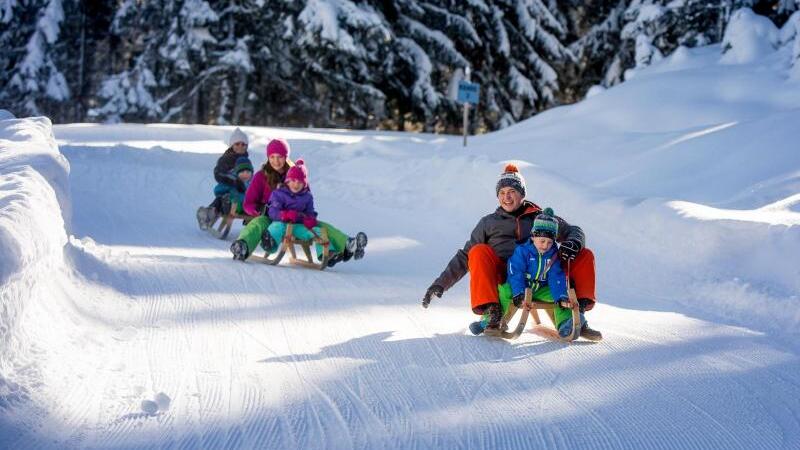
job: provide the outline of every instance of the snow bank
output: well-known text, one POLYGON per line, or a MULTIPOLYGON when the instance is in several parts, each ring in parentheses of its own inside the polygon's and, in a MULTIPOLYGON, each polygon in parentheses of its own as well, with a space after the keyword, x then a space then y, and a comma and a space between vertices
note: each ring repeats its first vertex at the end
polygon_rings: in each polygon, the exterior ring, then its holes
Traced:
POLYGON ((39 385, 39 374, 30 363, 34 360, 34 342, 18 327, 27 307, 35 302, 44 302, 52 297, 48 284, 43 282, 64 266, 63 247, 67 240, 62 210, 67 209, 68 163, 57 149, 49 118, 37 118, 0 120, 0 256, 0 343, 0 411, 27 399, 32 386, 39 385))
POLYGON ((779 32, 775 25, 766 17, 757 15, 749 8, 741 8, 734 13, 726 29, 722 44, 723 52, 722 62, 734 64, 751 63, 775 51, 779 43, 779 32))

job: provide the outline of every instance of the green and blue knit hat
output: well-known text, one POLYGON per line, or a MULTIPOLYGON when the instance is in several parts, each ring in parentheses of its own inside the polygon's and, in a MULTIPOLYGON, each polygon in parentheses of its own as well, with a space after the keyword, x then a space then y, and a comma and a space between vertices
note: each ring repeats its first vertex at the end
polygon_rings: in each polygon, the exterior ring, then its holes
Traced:
POLYGON ((555 240, 558 233, 558 223, 554 216, 554 212, 553 209, 548 207, 538 214, 533 223, 531 234, 534 237, 546 237, 555 240))
POLYGON ((242 156, 237 158, 235 164, 234 168, 234 172, 237 176, 241 172, 246 170, 252 172, 253 172, 253 166, 251 162, 247 157, 242 156))

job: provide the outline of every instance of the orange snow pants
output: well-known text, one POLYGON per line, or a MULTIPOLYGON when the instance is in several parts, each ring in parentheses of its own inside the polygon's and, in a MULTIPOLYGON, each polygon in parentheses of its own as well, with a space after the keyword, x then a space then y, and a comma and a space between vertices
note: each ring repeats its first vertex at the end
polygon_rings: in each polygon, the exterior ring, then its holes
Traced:
MULTIPOLYGON (((486 244, 476 244, 468 251, 468 269, 470 273, 470 287, 471 307, 474 313, 482 314, 487 305, 493 303, 499 303, 498 286, 505 283, 507 274, 506 262, 500 259, 492 248, 486 244)), ((579 252, 575 260, 571 262, 569 267, 571 284, 575 289, 577 298, 595 299, 595 271, 594 256, 591 250, 585 248, 579 252)), ((592 309, 594 302, 587 305, 586 310, 592 309)))
POLYGON ((499 303, 498 285, 503 284, 507 276, 506 262, 501 260, 492 248, 487 244, 476 244, 468 251, 468 269, 470 273, 470 289, 471 305, 472 309, 475 314, 482 314, 487 305, 493 303, 499 303))

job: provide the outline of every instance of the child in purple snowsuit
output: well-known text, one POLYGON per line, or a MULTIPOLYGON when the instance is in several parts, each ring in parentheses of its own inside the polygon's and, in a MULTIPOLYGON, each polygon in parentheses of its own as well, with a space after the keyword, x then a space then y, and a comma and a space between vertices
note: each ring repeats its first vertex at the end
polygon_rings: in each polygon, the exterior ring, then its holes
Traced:
MULTIPOLYGON (((307 185, 307 177, 303 160, 299 159, 286 173, 284 184, 270 194, 269 202, 268 215, 272 221, 267 230, 271 239, 263 239, 265 247, 269 246, 268 253, 275 253, 278 249, 278 245, 285 235, 287 223, 293 223, 293 234, 297 239, 307 240, 313 238, 314 234, 310 230, 319 235, 321 231, 317 223, 317 214, 314 208, 313 197, 307 185)), ((317 255, 322 253, 321 246, 317 245, 317 255)))

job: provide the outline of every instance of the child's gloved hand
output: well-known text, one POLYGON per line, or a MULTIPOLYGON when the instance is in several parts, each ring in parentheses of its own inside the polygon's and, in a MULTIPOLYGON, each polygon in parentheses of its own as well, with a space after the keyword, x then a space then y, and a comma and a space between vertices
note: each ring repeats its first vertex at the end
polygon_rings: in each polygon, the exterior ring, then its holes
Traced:
POLYGON ((316 226, 318 222, 315 217, 311 216, 305 216, 302 221, 304 226, 309 229, 311 229, 316 226))
POLYGON ((246 191, 246 186, 244 182, 240 179, 237 178, 235 182, 235 186, 238 192, 241 193, 245 193, 246 191))
POLYGON ((568 298, 561 298, 558 303, 561 308, 570 309, 572 308, 572 303, 570 299, 568 298))
POLYGON ((294 223, 296 222, 298 217, 297 215, 297 211, 291 210, 280 211, 280 217, 281 221, 289 223, 294 223))
POLYGON ((512 299, 513 303, 515 307, 520 308, 522 305, 524 301, 524 293, 522 293, 515 295, 512 299))

